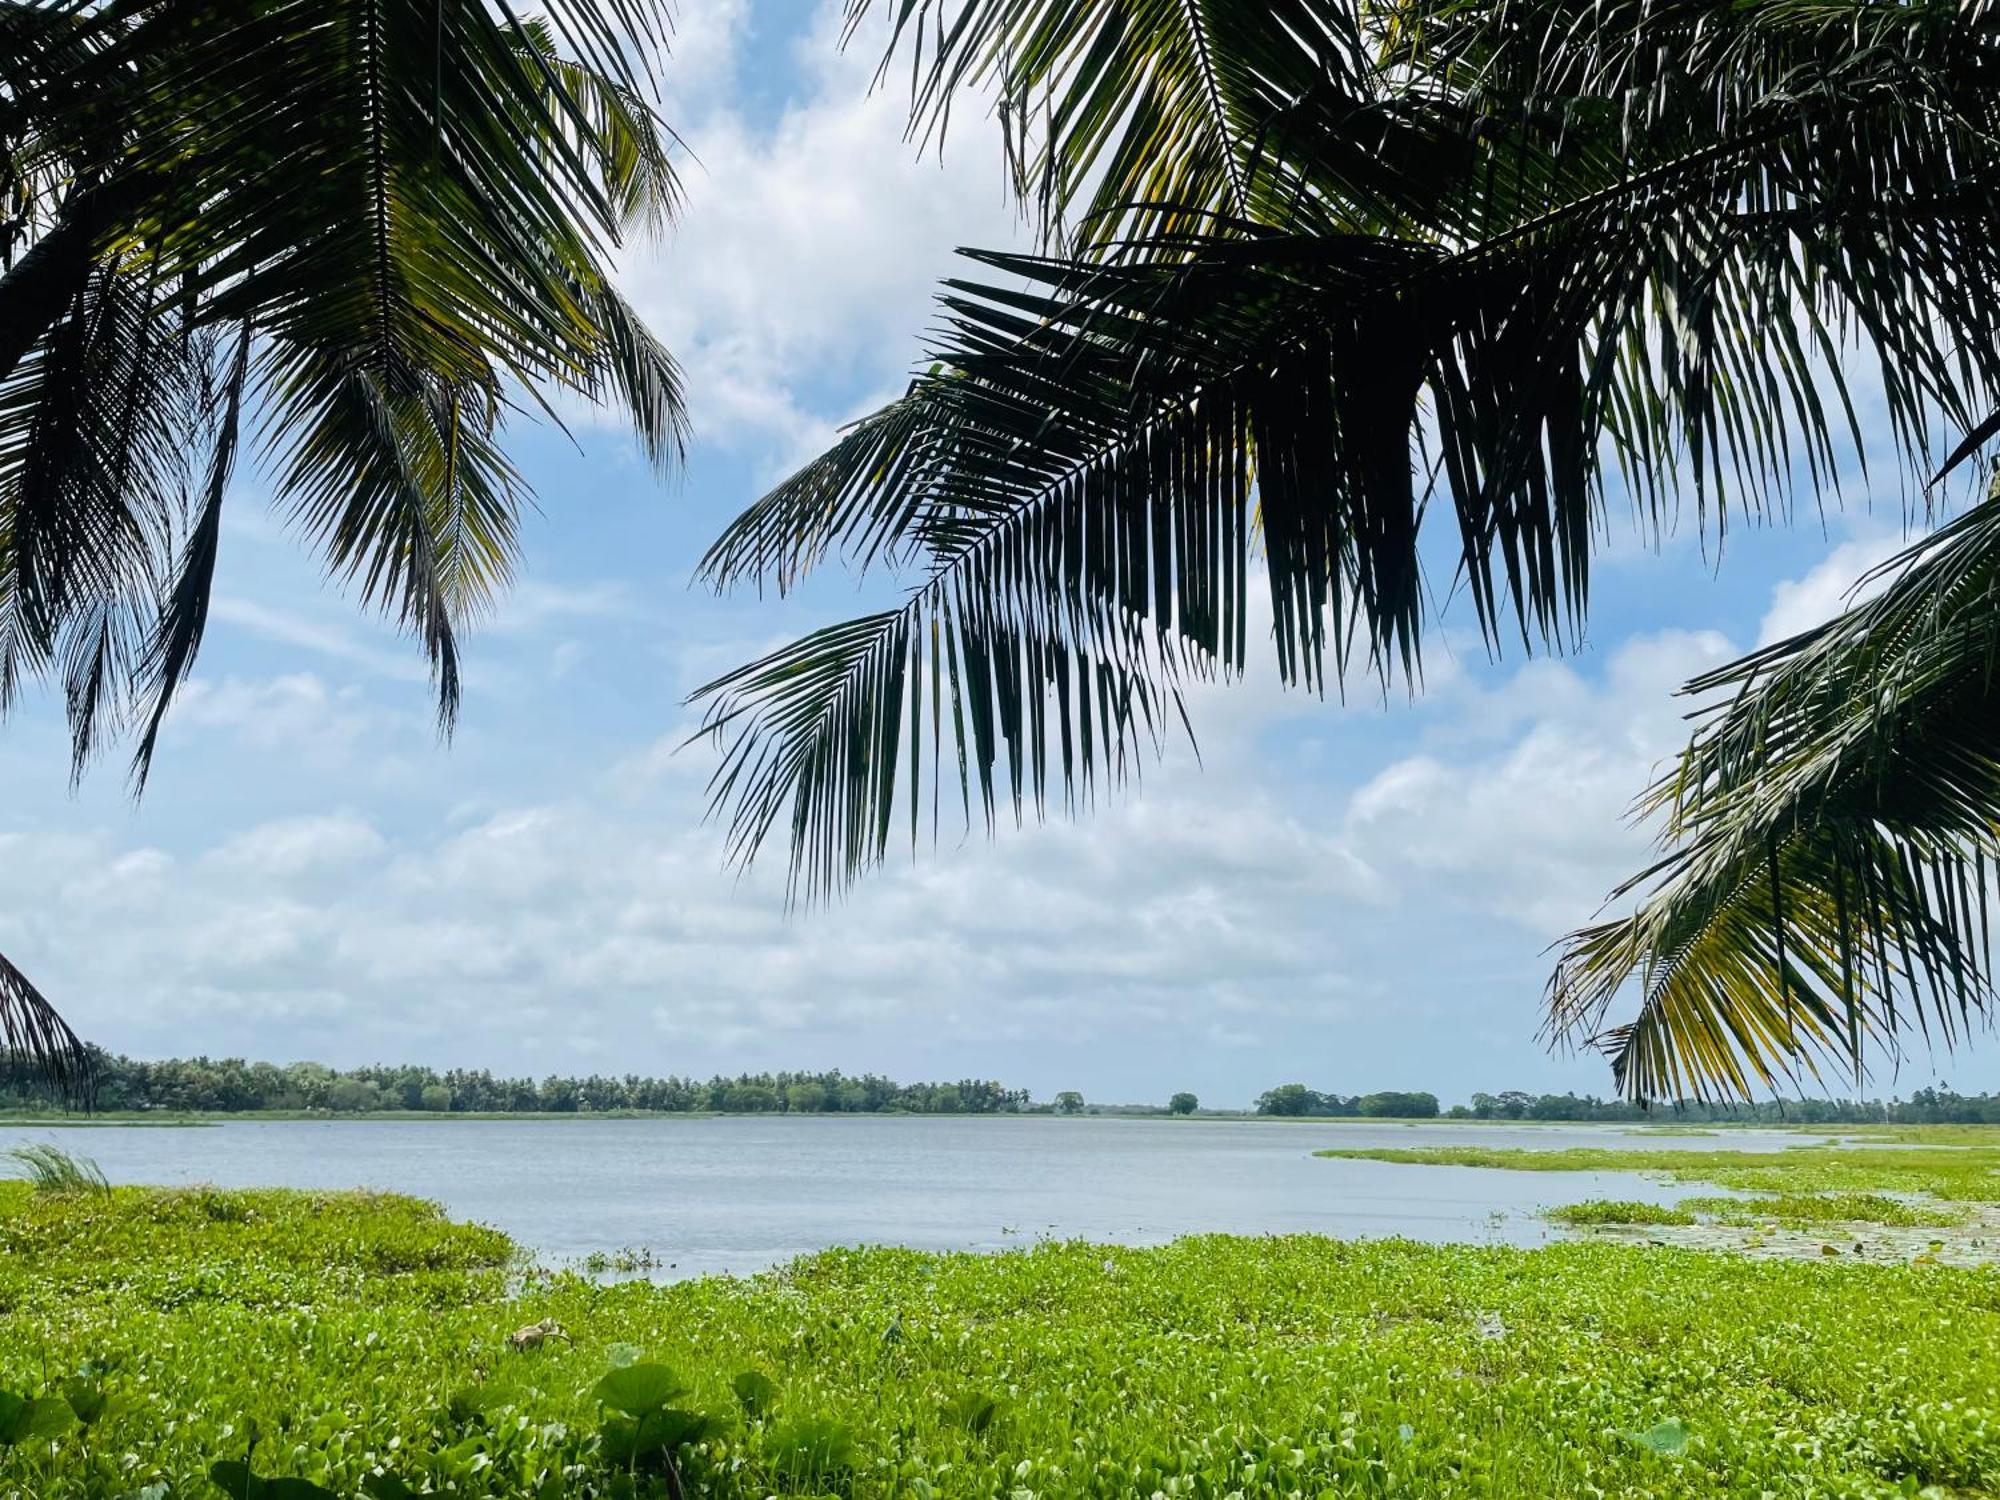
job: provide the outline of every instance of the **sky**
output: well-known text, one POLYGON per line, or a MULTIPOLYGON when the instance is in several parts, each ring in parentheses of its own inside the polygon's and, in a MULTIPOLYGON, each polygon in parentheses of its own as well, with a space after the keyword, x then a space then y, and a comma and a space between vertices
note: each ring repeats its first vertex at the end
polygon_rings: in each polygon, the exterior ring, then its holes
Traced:
MULTIPOLYGON (((865 597, 837 570, 793 599, 715 598, 690 582, 699 552, 729 518, 920 365, 932 289, 960 245, 1023 245, 993 126, 963 108, 941 153, 906 141, 900 88, 869 89, 881 38, 867 31, 845 53, 827 0, 684 0, 663 109, 691 150, 680 227, 624 257, 626 289, 687 367, 697 436, 684 470, 662 483, 609 421, 513 430, 513 449, 539 493, 518 585, 467 644, 465 707, 454 739, 440 743, 421 652, 321 576, 247 465, 229 502, 215 610, 198 670, 168 724, 148 794, 136 804, 114 759, 71 790, 58 694, 35 695, 0 732, 0 945, 92 1040, 123 1053, 654 1074, 835 1067, 908 1079, 975 1076, 1108 1102, 1161 1100, 1180 1088, 1227 1107, 1292 1079, 1326 1090, 1431 1089, 1448 1102, 1506 1088, 1610 1093, 1602 1057, 1545 1049, 1536 1036, 1551 942, 1587 919, 1651 846, 1626 809, 1687 731, 1674 688, 1694 672, 1823 617, 1902 537, 1902 494, 1850 482, 1843 509, 1718 539, 1690 522, 1654 546, 1617 518, 1593 579, 1589 638, 1563 659, 1489 657, 1461 608, 1446 605, 1420 698, 1358 691, 1344 704, 1282 692, 1267 669, 1190 699, 1201 754, 1175 740, 1136 783, 1082 820, 976 832, 899 857, 831 908, 787 912, 779 858, 738 876, 704 817, 709 751, 689 748, 688 690, 766 648, 859 609, 865 597)), ((2000 1048, 1984 1037, 1968 1052, 1879 1072, 1872 1091, 2000 1087, 2000 1048)))

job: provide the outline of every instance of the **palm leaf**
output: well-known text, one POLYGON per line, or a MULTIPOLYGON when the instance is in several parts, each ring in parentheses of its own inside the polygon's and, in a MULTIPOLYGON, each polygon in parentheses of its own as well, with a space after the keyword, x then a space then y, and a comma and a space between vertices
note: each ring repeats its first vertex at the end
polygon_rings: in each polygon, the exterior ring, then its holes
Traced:
POLYGON ((1911 1037, 1946 1049, 1964 1040, 1993 1004, 1987 906, 1990 865, 2000 854, 2000 759, 1990 730, 2000 714, 2000 504, 1991 499, 1884 566, 1885 592, 1816 629, 1766 648, 1690 683, 1689 692, 1724 695, 1643 806, 1661 817, 1673 852, 1613 895, 1639 897, 1633 913, 1583 929, 1566 940, 1549 993, 1549 1026, 1556 1036, 1598 1040, 1611 1053, 1622 1087, 1640 1098, 1711 1092, 1736 1095, 1828 1062, 1861 1073, 1871 1048, 1893 1055, 1911 1037), (1629 979, 1638 981, 1635 1017, 1607 1031, 1603 1024, 1629 979))
POLYGON ((622 404, 656 464, 677 459, 687 428, 679 369, 610 283, 610 258, 627 230, 657 227, 679 200, 666 130, 644 98, 667 18, 658 0, 551 0, 533 22, 466 0, 163 0, 88 8, 58 0, 0 2, 0 239, 0 713, 28 677, 58 673, 65 689, 78 769, 114 733, 139 729, 134 784, 143 786, 171 700, 194 666, 213 589, 220 515, 250 406, 256 442, 274 462, 279 502, 339 576, 418 639, 430 659, 445 727, 457 712, 461 632, 512 573, 526 488, 501 442, 510 401, 554 415, 558 391, 622 404))
POLYGON ((0 954, 0 1054, 10 1061, 28 1066, 68 1098, 88 1102, 94 1072, 91 1052, 32 983, 0 954))

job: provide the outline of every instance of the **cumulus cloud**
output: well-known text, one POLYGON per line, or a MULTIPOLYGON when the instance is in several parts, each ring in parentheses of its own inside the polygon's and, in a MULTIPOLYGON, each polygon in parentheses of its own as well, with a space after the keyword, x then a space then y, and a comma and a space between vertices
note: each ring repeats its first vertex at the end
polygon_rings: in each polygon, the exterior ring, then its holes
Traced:
MULTIPOLYGON (((1203 690, 1204 765, 1180 749, 1079 823, 1057 820, 900 857, 831 910, 788 914, 777 857, 737 881, 723 871, 718 834, 700 825, 702 761, 608 742, 557 791, 386 817, 367 805, 267 818, 155 843, 112 831, 28 831, 0 837, 0 947, 38 976, 92 1034, 142 1054, 201 1049, 351 1061, 391 1055, 519 1068, 707 1069, 942 1058, 945 1070, 1000 1071, 1042 1090, 1172 1066, 1215 1097, 1248 1097, 1286 1071, 1358 1087, 1390 1081, 1459 1090, 1528 1081, 1602 1088, 1594 1061, 1542 1062, 1532 1040, 1543 944, 1579 922, 1646 856, 1648 835, 1624 811, 1687 732, 1673 688, 1736 649, 1716 632, 1665 632, 1630 639, 1606 658, 1449 676, 1417 710, 1342 709, 1253 684, 1238 697, 1203 690), (1346 747, 1362 773, 1345 783, 1296 749, 1312 735, 1346 747)), ((199 695, 209 707, 314 698, 306 684, 290 679, 199 695)), ((393 742, 390 725, 363 724, 355 751, 393 742)))
POLYGON ((774 115, 746 108, 741 89, 715 88, 716 79, 740 78, 753 29, 743 0, 704 0, 684 7, 674 56, 667 65, 668 112, 693 155, 685 167, 686 211, 665 245, 639 247, 627 256, 623 274, 628 295, 686 365, 698 429, 704 440, 756 446, 775 472, 822 446, 838 422, 892 394, 919 354, 937 280, 952 270, 955 246, 1015 244, 1022 233, 1004 181, 999 131, 971 101, 955 121, 947 150, 925 152, 906 138, 907 92, 894 81, 873 89, 880 44, 872 29, 841 50, 842 5, 836 0, 786 10, 808 18, 786 45, 771 35, 756 37, 765 54, 787 55, 801 77, 798 90, 774 115))
POLYGON ((1634 827, 1627 813, 1634 799, 1687 737, 1675 690, 1690 677, 1731 657, 1731 643, 1715 632, 1674 632, 1632 640, 1613 653, 1602 681, 1592 682, 1566 663, 1534 662, 1488 692, 1466 694, 1458 713, 1476 719, 1533 705, 1526 718, 1499 742, 1476 753, 1422 753, 1397 760, 1373 776, 1353 797, 1346 824, 1358 850, 1407 892, 1421 891, 1503 916, 1547 940, 1587 919, 1611 887, 1642 864, 1650 831, 1634 827))
POLYGON ((888 870, 835 911, 788 916, 773 868, 734 885, 720 873, 719 848, 675 798, 639 818, 579 800, 501 810, 462 828, 387 835, 355 814, 274 820, 227 836, 187 857, 58 835, 16 835, 6 842, 11 870, 37 869, 60 900, 34 902, 41 919, 13 948, 93 1030, 145 1051, 173 1046, 191 1024, 209 1027, 209 1045, 284 1052, 302 1015, 351 1031, 337 1046, 349 1057, 410 1045, 430 1056, 465 1047, 517 1061, 536 1047, 578 1056, 577 1040, 643 1031, 642 1048, 660 1066, 688 1056, 719 1066, 732 1050, 894 1026, 944 1027, 967 1044, 994 1037, 1071 1044, 1165 1027, 1195 1034, 1223 1009, 1239 1030, 1263 1015, 1339 1005, 1336 945, 1313 930, 1312 912, 1378 900, 1376 879, 1335 837, 1251 795, 1229 805, 1134 798, 1086 826, 1058 824, 888 870), (112 945, 88 940, 108 924, 119 934, 112 945))
POLYGON ((1909 545, 1911 539, 1888 534, 1876 534, 1849 540, 1834 548, 1825 559, 1800 578, 1779 583, 1774 590, 1771 604, 1759 628, 1758 645, 1774 643, 1821 624, 1835 615, 1880 593, 1888 580, 1876 573, 1882 564, 1909 545))

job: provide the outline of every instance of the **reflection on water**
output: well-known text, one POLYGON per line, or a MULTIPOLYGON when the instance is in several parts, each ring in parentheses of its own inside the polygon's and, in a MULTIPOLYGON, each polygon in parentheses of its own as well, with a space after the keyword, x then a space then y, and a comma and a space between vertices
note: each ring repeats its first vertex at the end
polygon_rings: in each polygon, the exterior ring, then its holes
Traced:
MULTIPOLYGON (((114 1182, 377 1188, 437 1199, 455 1216, 493 1224, 551 1261, 630 1246, 652 1248, 667 1275, 754 1271, 811 1250, 852 1243, 892 1243, 932 1249, 1006 1249, 1046 1236, 1141 1244, 1206 1231, 1540 1243, 1558 1233, 1533 1216, 1539 1207, 1602 1196, 1669 1202, 1689 1190, 1621 1173, 1524 1173, 1313 1158, 1320 1146, 1496 1145, 1543 1149, 1646 1146, 1647 1140, 1620 1126, 1386 1125, 1031 1117, 790 1116, 629 1120, 232 1122, 204 1129, 107 1128, 79 1131, 0 1127, 0 1148, 48 1138, 96 1158, 114 1182)), ((1797 1134, 1748 1130, 1658 1141, 1678 1149, 1762 1149, 1803 1143, 1797 1134)))

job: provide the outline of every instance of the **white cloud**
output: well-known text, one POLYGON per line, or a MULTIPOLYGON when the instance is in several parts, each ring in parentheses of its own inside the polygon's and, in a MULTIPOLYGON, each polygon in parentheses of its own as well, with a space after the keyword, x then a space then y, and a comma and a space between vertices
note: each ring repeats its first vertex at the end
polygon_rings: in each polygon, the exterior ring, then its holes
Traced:
MULTIPOLYGON (((1204 741, 1200 768, 1182 746, 1083 820, 970 837, 883 870, 832 910, 787 916, 778 850, 741 882, 723 871, 718 833, 699 824, 707 754, 606 744, 595 768, 567 766, 568 793, 447 806, 390 820, 367 810, 290 814, 161 849, 25 835, 0 853, 57 871, 63 899, 2 940, 95 1032, 140 1051, 180 1050, 217 1027, 252 1052, 429 1058, 593 1067, 592 1040, 634 1036, 632 1065, 653 1069, 878 1057, 889 1039, 939 1038, 976 1053, 1011 1047, 1102 1056, 1197 1037, 1255 1069, 1306 1044, 1374 1054, 1415 1023, 1496 1032, 1532 1058, 1533 980, 1542 943, 1584 919, 1646 851, 1624 810, 1686 731, 1673 688, 1732 651, 1721 636, 1697 631, 1632 639, 1602 664, 1533 661, 1496 680, 1483 673, 1442 672, 1421 710, 1342 707, 1279 691, 1267 670, 1237 688, 1199 687, 1192 710, 1204 741), (1296 747, 1321 740, 1352 757, 1388 736, 1404 747, 1345 791, 1296 747), (1484 1022, 1485 994, 1453 987, 1452 973, 1502 976, 1503 1019, 1484 1022), (115 922, 117 943, 90 941, 115 922)), ((308 678, 223 683, 192 694, 191 718, 271 745, 310 741, 351 710, 349 756, 360 761, 398 734, 308 678)))
POLYGON ((406 654, 384 650, 359 640, 347 626, 325 624, 300 615, 246 599, 223 595, 213 602, 209 615, 215 623, 236 626, 254 635, 289 646, 295 646, 366 669, 370 673, 400 681, 425 681, 428 673, 422 659, 413 647, 406 654))
POLYGON ((1771 605, 1759 626, 1758 645, 1765 645, 1791 637, 1828 620, 1845 609, 1880 593, 1888 580, 1873 575, 1880 565, 1909 545, 1911 539, 1890 535, 1875 535, 1852 539, 1837 546, 1825 559, 1800 578, 1779 583, 1774 589, 1771 605))
POLYGON ((685 170, 686 209, 666 245, 637 248, 626 259, 624 280, 634 302, 687 367, 699 435, 759 447, 771 472, 784 470, 824 444, 837 423, 856 413, 855 388, 887 397, 918 358, 938 279, 953 269, 955 246, 1016 244, 1021 235, 1004 179, 999 132, 971 99, 955 120, 948 151, 925 154, 905 138, 907 92, 894 80, 871 92, 878 56, 872 35, 840 50, 841 3, 821 0, 794 43, 804 88, 773 120, 755 119, 707 81, 740 70, 749 30, 742 0, 710 0, 686 7, 676 59, 668 65, 669 113, 696 158, 685 170))
POLYGON ((185 744, 184 735, 214 732, 253 752, 284 751, 298 755, 302 766, 325 769, 347 765, 359 740, 391 722, 391 716, 372 705, 353 687, 336 688, 312 673, 291 673, 270 680, 232 676, 215 679, 197 676, 179 692, 164 734, 169 747, 185 744))
POLYGON ((1479 718, 1499 700, 1523 699, 1535 705, 1532 715, 1497 744, 1473 756, 1425 753, 1401 759, 1379 772, 1354 795, 1347 827, 1363 857, 1411 893, 1440 896, 1517 922, 1546 941, 1587 919, 1611 887, 1641 866, 1651 832, 1631 826, 1630 805, 1688 734, 1673 692, 1693 674, 1729 659, 1732 647, 1717 633, 1675 633, 1631 640, 1613 655, 1604 683, 1592 684, 1566 664, 1543 662, 1526 667, 1488 693, 1472 696, 1463 711, 1479 718))
POLYGON ((220 864, 267 878, 283 878, 344 869, 378 855, 386 846, 382 836, 365 820, 345 813, 281 819, 262 824, 225 841, 209 856, 220 864))

